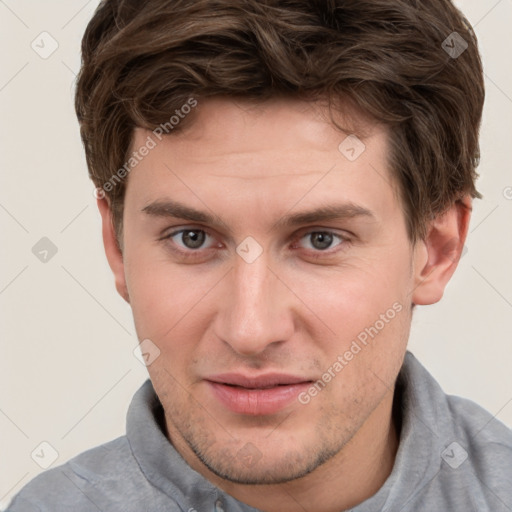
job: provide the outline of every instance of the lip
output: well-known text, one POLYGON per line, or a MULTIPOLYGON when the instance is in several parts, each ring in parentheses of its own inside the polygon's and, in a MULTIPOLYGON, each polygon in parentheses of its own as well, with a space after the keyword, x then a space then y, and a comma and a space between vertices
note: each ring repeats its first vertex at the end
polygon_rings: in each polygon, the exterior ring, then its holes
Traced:
POLYGON ((224 406, 233 412, 240 414, 253 415, 267 415, 279 412, 296 399, 297 395, 311 385, 312 381, 301 377, 276 373, 257 376, 248 376, 240 374, 228 373, 209 377, 205 380, 217 400, 224 406))

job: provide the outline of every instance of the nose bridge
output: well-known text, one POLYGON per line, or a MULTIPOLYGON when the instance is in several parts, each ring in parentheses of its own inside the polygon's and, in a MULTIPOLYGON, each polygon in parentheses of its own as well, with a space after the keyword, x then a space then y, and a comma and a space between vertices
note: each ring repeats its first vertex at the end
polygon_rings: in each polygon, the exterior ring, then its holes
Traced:
POLYGON ((270 282, 270 271, 265 257, 261 256, 253 262, 248 263, 241 258, 236 262, 233 274, 233 292, 235 300, 235 305, 248 319, 247 314, 252 315, 255 317, 263 314, 268 311, 271 298, 270 293, 272 285, 270 282))
POLYGON ((290 336, 290 329, 292 322, 286 309, 286 301, 280 301, 281 289, 282 285, 269 267, 269 262, 265 252, 250 263, 237 255, 234 264, 234 269, 230 274, 226 300, 221 312, 221 324, 219 336, 237 352, 247 355, 262 352, 271 343, 283 341, 290 336))

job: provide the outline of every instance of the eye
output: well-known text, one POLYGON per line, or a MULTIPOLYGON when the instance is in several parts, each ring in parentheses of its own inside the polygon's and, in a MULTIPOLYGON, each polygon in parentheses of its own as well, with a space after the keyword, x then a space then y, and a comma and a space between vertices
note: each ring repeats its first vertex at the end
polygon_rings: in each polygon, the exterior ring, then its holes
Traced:
POLYGON ((334 241, 337 239, 341 242, 335 245, 334 247, 338 246, 347 241, 345 237, 329 231, 310 231, 300 238, 300 240, 308 240, 309 242, 307 249, 311 249, 315 251, 325 251, 333 246, 334 241))
MULTIPOLYGON (((169 243, 169 247, 180 256, 192 258, 203 258, 207 249, 221 248, 223 244, 216 243, 215 238, 203 229, 191 227, 192 228, 184 228, 171 232, 160 239, 169 243), (208 246, 208 239, 210 239, 210 243, 208 246)), ((293 248, 301 247, 306 249, 312 253, 310 256, 314 258, 332 255, 338 252, 337 247, 340 250, 349 245, 350 239, 342 235, 326 230, 310 231, 297 238, 293 248)))
POLYGON ((171 240, 183 249, 194 250, 201 249, 207 237, 212 238, 204 230, 198 229, 194 229, 186 228, 169 234, 164 237, 166 239, 171 240))

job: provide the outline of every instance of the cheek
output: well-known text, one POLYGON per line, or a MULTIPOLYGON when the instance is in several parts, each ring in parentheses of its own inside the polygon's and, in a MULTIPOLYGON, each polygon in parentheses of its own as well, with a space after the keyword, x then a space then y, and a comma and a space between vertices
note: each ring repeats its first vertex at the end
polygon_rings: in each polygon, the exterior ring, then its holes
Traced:
POLYGON ((192 265, 181 267, 171 263, 163 256, 159 254, 155 257, 155 249, 150 251, 139 248, 129 252, 125 264, 127 282, 136 330, 139 340, 149 338, 159 345, 162 351, 178 348, 182 351, 194 345, 192 341, 200 338, 200 333, 207 327, 212 311, 212 291, 219 278, 219 273, 213 270, 201 269, 192 265))
POLYGON ((394 322, 398 308, 402 311, 406 309, 410 283, 409 277, 403 270, 410 264, 406 252, 387 257, 369 258, 355 260, 331 270, 324 268, 313 271, 309 269, 293 274, 289 272, 286 280, 294 284, 293 289, 296 294, 315 315, 315 322, 318 326, 317 336, 329 345, 330 352, 344 350, 361 332, 378 322, 377 327, 382 327, 381 315, 384 315, 385 326, 378 334, 402 329, 401 324, 394 322))
POLYGON ((125 255, 125 272, 130 301, 136 327, 139 337, 160 338, 163 332, 171 328, 184 313, 184 305, 190 290, 176 272, 164 261, 155 259, 154 255, 140 247, 132 247, 127 244, 125 255))

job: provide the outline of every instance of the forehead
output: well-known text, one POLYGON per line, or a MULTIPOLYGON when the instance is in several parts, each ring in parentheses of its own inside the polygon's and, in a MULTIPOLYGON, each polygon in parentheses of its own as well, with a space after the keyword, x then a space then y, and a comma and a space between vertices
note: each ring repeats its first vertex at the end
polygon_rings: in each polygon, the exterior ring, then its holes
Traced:
MULTIPOLYGON (((306 144, 309 150, 335 151, 343 138, 352 133, 356 133, 361 139, 372 137, 374 143, 385 143, 386 129, 347 105, 342 107, 342 112, 332 111, 335 120, 343 129, 336 128, 329 117, 330 113, 324 101, 304 101, 288 98, 273 98, 264 102, 252 102, 248 100, 236 100, 220 97, 199 100, 197 107, 186 114, 172 117, 177 129, 171 133, 166 129, 168 136, 156 134, 156 138, 173 144, 175 151, 186 150, 188 146, 195 146, 196 151, 194 156, 201 157, 224 153, 237 154, 248 152, 280 151, 306 144)), ((134 133, 132 149, 142 144, 149 131, 137 128, 134 133)))
POLYGON ((146 144, 150 138, 156 144, 129 174, 126 202, 134 201, 140 210, 153 201, 168 198, 178 198, 193 207, 211 207, 238 215, 240 211, 257 214, 262 218, 268 214, 280 215, 296 205, 304 208, 334 201, 356 203, 375 211, 379 217, 396 207, 396 192, 388 168, 388 134, 384 128, 350 112, 350 117, 337 114, 335 119, 343 127, 357 125, 359 138, 338 129, 331 123, 328 110, 322 104, 286 99, 276 99, 260 104, 216 98, 199 103, 190 120, 185 120, 184 129, 166 136, 156 137, 154 132, 136 128, 131 150, 135 151, 146 144))

